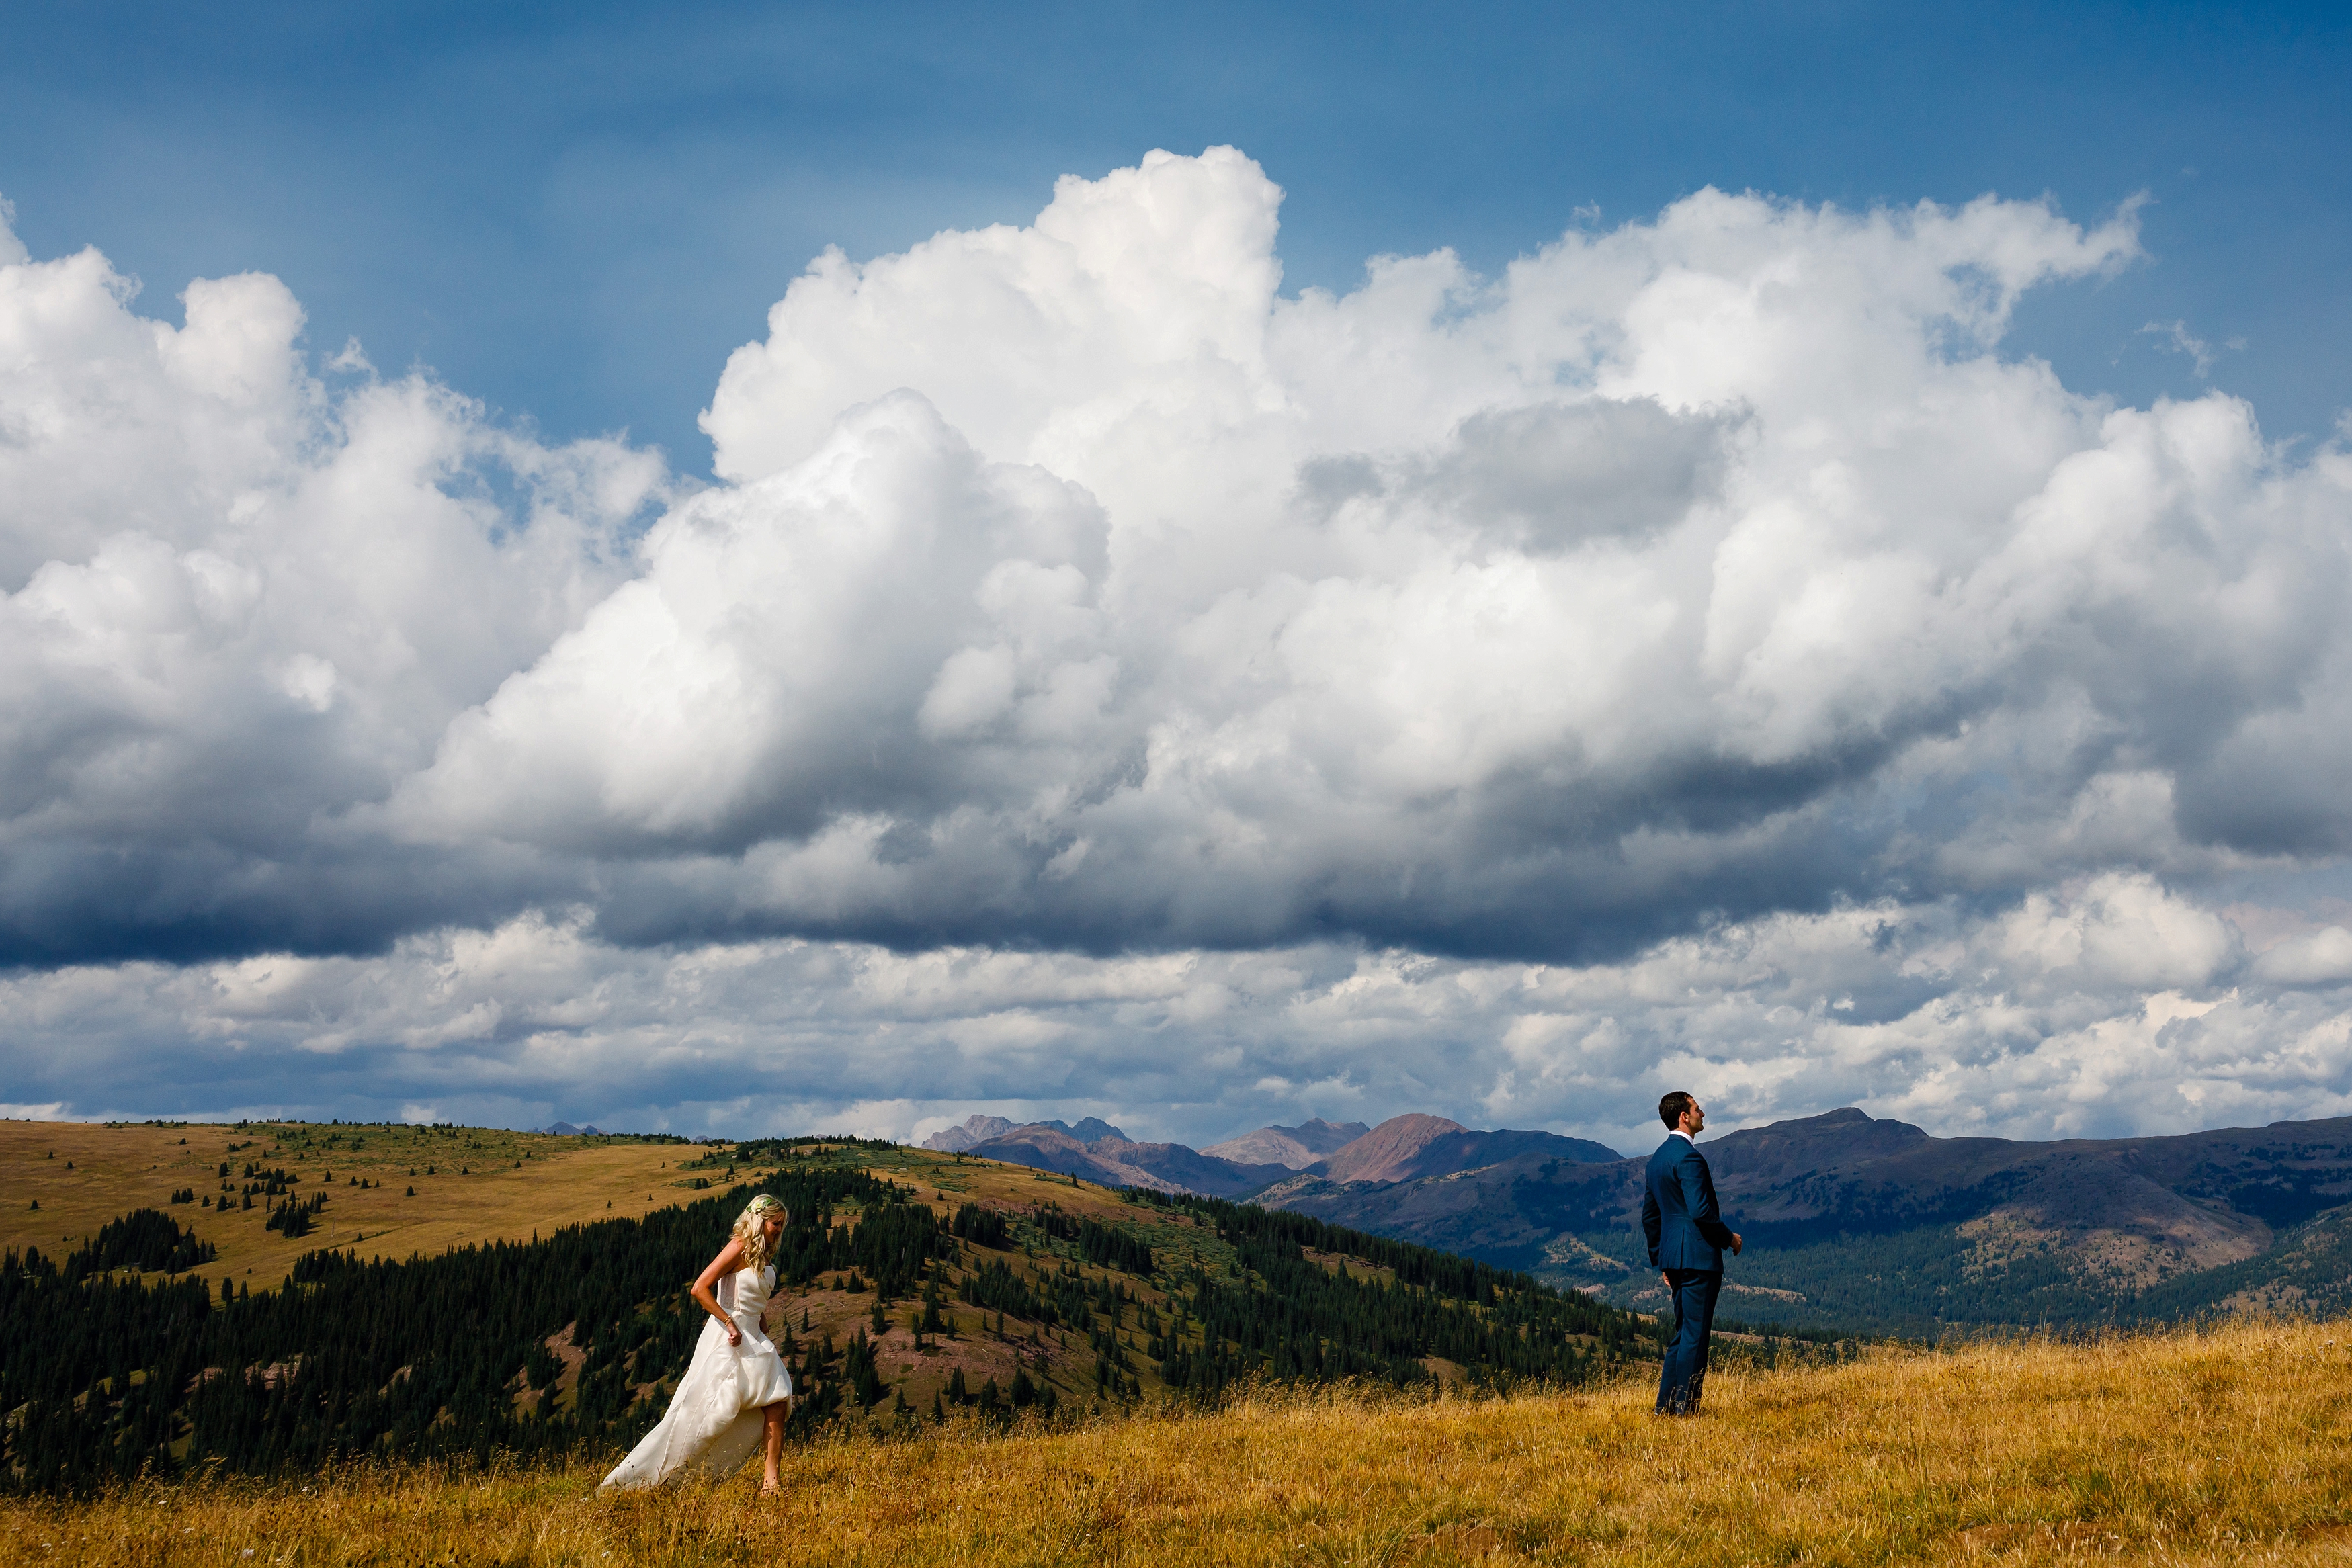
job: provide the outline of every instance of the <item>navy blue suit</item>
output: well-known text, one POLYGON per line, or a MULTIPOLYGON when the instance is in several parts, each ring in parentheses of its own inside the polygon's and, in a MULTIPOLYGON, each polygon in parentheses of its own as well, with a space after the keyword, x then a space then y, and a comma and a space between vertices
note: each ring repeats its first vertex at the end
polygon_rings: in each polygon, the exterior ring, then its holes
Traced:
POLYGON ((1733 1243, 1733 1232, 1723 1223, 1708 1166, 1689 1138, 1671 1133, 1647 1163, 1642 1218, 1651 1264, 1667 1277, 1675 1312, 1675 1333, 1666 1348, 1656 1408, 1663 1413, 1688 1415, 1699 1407, 1711 1339, 1712 1318, 1723 1279, 1723 1251, 1733 1243))

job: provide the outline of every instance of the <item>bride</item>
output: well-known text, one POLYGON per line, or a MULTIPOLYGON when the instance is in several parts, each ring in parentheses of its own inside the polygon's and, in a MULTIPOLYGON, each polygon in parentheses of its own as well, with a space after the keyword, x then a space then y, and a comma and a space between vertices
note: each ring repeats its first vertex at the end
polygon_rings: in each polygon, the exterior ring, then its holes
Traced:
POLYGON ((789 1217, 783 1204, 770 1195, 756 1195, 732 1226, 732 1237, 692 1285, 693 1299, 712 1320, 705 1325, 688 1369, 664 1417, 604 1479, 599 1490, 648 1489, 682 1477, 689 1469, 719 1479, 734 1472, 765 1437, 764 1494, 776 1491, 783 1427, 793 1385, 779 1353, 763 1330, 761 1316, 775 1284, 774 1258, 789 1217))

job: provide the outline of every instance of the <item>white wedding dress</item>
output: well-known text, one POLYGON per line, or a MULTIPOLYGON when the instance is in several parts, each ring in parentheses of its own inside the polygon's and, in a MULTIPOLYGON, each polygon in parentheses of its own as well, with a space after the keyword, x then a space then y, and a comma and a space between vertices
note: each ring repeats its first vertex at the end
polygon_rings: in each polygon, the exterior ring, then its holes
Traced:
POLYGON ((762 1407, 792 1396, 792 1378, 761 1319, 775 1284, 776 1271, 771 1267, 758 1270, 746 1268, 720 1279, 714 1294, 741 1333, 740 1344, 730 1345, 726 1332, 714 1318, 706 1322, 688 1368, 660 1423, 604 1479, 599 1490, 647 1489, 698 1472, 718 1479, 730 1474, 761 1448, 763 1433, 762 1407))

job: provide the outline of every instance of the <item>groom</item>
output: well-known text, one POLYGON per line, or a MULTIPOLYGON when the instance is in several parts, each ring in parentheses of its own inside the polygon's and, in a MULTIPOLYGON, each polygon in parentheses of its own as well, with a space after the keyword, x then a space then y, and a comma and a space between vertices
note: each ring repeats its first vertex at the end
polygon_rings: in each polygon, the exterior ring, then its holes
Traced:
POLYGON ((1647 1163, 1642 1219, 1652 1266, 1659 1268, 1674 1305, 1676 1329, 1665 1353, 1656 1407, 1659 1414, 1693 1415, 1698 1413, 1707 1362, 1713 1313, 1723 1280, 1723 1249, 1740 1253, 1743 1239, 1723 1224, 1707 1163, 1696 1148, 1695 1138, 1704 1126, 1704 1112, 1690 1093, 1676 1092, 1664 1095, 1658 1109, 1669 1134, 1647 1163))

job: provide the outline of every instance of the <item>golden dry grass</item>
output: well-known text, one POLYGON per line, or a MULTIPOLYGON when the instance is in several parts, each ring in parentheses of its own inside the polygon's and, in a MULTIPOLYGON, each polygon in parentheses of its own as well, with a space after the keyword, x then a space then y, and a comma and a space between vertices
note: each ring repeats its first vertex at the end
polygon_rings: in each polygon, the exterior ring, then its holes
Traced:
POLYGON ((1349 1393, 1262 1396, 1215 1415, 1176 1414, 997 1437, 958 1427, 893 1441, 851 1433, 789 1453, 783 1499, 754 1496, 755 1472, 686 1491, 599 1499, 593 1468, 457 1478, 356 1470, 297 1482, 144 1488, 88 1504, 0 1503, 0 1531, 17 1561, 242 1565, 459 1563, 884 1564, 1663 1563, 2133 1561, 2191 1563, 2352 1561, 2352 1435, 2347 1427, 2352 1355, 2328 1327, 2261 1322, 2085 1344, 1979 1345, 1944 1354, 1879 1351, 1845 1364, 1791 1370, 1720 1369, 1696 1421, 1653 1417, 1648 1387, 1628 1383, 1576 1395, 1414 1403, 1349 1393))
MULTIPOLYGON (((725 1147, 640 1144, 472 1127, 425 1128, 299 1124, 87 1124, 0 1120, 0 1249, 34 1247, 60 1259, 108 1221, 140 1207, 160 1208, 218 1249, 218 1262, 191 1272, 274 1289, 301 1254, 327 1246, 394 1260, 495 1240, 521 1240, 570 1225, 649 1213, 710 1195, 691 1184, 698 1176, 723 1187, 725 1147), (247 1161, 299 1173, 297 1197, 326 1189, 331 1200, 311 1234, 294 1241, 264 1228, 266 1208, 220 1210, 169 1201, 176 1188, 217 1196, 219 1162, 240 1173, 247 1161), (363 1189, 349 1185, 355 1176, 379 1185, 363 1189)), ((1022 1167, 912 1149, 820 1147, 817 1157, 911 1186, 937 1210, 974 1200, 1023 1207, 1048 1199, 1102 1219, 1133 1217, 1114 1191, 1022 1167)), ((735 1179, 747 1182, 774 1167, 741 1166, 735 1179)))
POLYGON ((270 1124, 237 1128, 209 1124, 105 1124, 0 1121, 0 1249, 34 1247, 60 1259, 110 1219, 142 1206, 160 1208, 218 1249, 218 1261, 195 1273, 248 1282, 256 1290, 277 1287, 299 1254, 328 1245, 394 1259, 484 1241, 525 1239, 570 1224, 646 1213, 705 1195, 682 1186, 677 1165, 707 1152, 674 1145, 615 1143, 481 1129, 432 1130, 270 1124), (248 1160, 300 1173, 296 1197, 325 1189, 331 1200, 311 1234, 296 1241, 265 1228, 266 1208, 219 1210, 169 1201, 173 1190, 193 1186, 200 1197, 219 1193, 218 1165, 226 1159, 236 1174, 248 1160), (363 1190, 348 1185, 354 1176, 381 1184, 363 1190))

